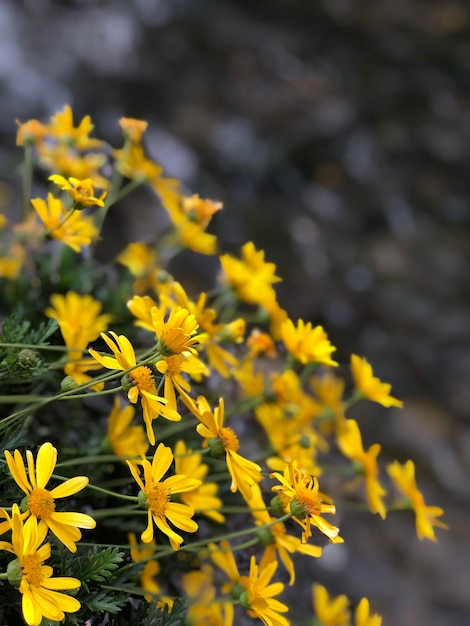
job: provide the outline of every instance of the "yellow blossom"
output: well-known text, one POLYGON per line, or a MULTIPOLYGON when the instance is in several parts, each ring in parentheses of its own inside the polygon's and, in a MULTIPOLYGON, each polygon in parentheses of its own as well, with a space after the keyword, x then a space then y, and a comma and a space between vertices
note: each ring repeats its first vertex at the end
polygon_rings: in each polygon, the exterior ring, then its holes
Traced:
POLYGON ((93 130, 94 126, 89 115, 85 116, 76 128, 74 124, 72 108, 67 104, 62 111, 58 112, 50 118, 50 123, 47 127, 48 134, 60 142, 68 145, 72 145, 80 150, 86 150, 102 146, 101 141, 89 137, 90 132, 93 130))
POLYGON ((141 540, 145 543, 149 543, 153 540, 154 532, 152 520, 160 531, 167 535, 174 550, 178 550, 184 539, 170 527, 168 522, 186 532, 196 532, 198 528, 197 523, 191 519, 194 514, 194 509, 180 502, 171 502, 171 497, 187 491, 192 491, 201 484, 200 480, 190 478, 180 474, 174 474, 162 480, 163 476, 168 470, 173 461, 173 454, 170 448, 160 442, 155 453, 151 464, 145 457, 139 463, 142 467, 144 475, 143 482, 137 464, 128 462, 129 468, 141 490, 143 504, 148 512, 148 522, 146 530, 141 534, 141 540))
POLYGON ((331 355, 336 349, 329 341, 327 335, 322 326, 317 326, 313 328, 311 322, 305 323, 303 320, 299 319, 296 326, 289 318, 281 326, 281 330, 282 338, 287 349, 292 356, 303 364, 311 362, 320 363, 333 366, 337 366, 339 364, 331 359, 331 355))
POLYGON ((319 584, 312 584, 313 603, 313 607, 316 618, 321 626, 350 626, 350 618, 349 601, 346 595, 340 595, 334 598, 330 597, 329 593, 325 587, 319 584))
POLYGON ((73 613, 79 610, 81 605, 78 600, 58 591, 76 589, 80 587, 80 582, 77 578, 65 577, 52 577, 53 572, 52 567, 43 564, 51 556, 51 547, 49 543, 40 546, 44 540, 47 529, 43 526, 38 525, 36 518, 31 517, 24 523, 18 507, 14 503, 11 520, 5 510, 2 514, 8 518, 8 523, 12 530, 12 539, 11 543, 0 541, 0 550, 5 550, 13 553, 17 558, 8 564, 8 573, 11 583, 17 586, 22 596, 22 610, 24 619, 28 626, 39 626, 43 618, 59 622, 65 618, 65 613, 73 613))
POLYGON ((246 342, 251 357, 265 356, 272 359, 277 355, 275 343, 271 336, 267 333, 261 332, 258 328, 254 328, 251 333, 246 342))
POLYGON ((403 407, 403 402, 395 398, 390 395, 391 385, 383 382, 378 378, 373 375, 372 367, 365 358, 364 359, 352 353, 351 358, 351 369, 355 385, 363 397, 369 400, 374 401, 386 407, 396 406, 400 408, 403 407))
POLYGON ((114 400, 113 408, 109 416, 108 421, 107 437, 103 446, 106 450, 109 447, 116 455, 128 458, 145 456, 149 446, 143 428, 139 425, 131 425, 135 412, 134 406, 128 405, 122 406, 120 399, 116 396, 114 400))
POLYGON ((161 308, 154 306, 150 311, 152 320, 153 328, 157 338, 157 348, 163 356, 171 356, 185 351, 189 351, 193 354, 197 355, 197 351, 194 345, 198 343, 200 338, 197 334, 198 323, 195 316, 187 310, 183 308, 179 308, 172 310, 166 320, 164 313, 161 308))
POLYGON ((377 614, 370 615, 369 602, 367 598, 362 598, 357 607, 355 613, 355 619, 354 626, 381 626, 382 622, 382 617, 377 614))
POLYGON ((199 570, 188 572, 182 576, 182 588, 188 598, 189 604, 187 612, 187 617, 189 624, 201 626, 232 626, 234 617, 234 610, 232 602, 216 602, 216 590, 214 582, 214 569, 207 565, 203 565, 199 570))
POLYGON ((16 121, 18 128, 16 139, 16 145, 19 146, 33 145, 43 140, 47 133, 47 127, 34 118, 24 123, 20 123, 17 119, 16 121))
POLYGON ((51 490, 46 489, 46 485, 51 477, 57 461, 57 450, 47 441, 39 448, 35 465, 33 453, 27 449, 26 454, 28 470, 27 474, 24 462, 19 450, 15 450, 13 456, 7 449, 4 454, 11 474, 18 485, 26 495, 27 500, 26 504, 29 515, 33 516, 39 520, 39 530, 46 526, 72 553, 77 551, 75 543, 82 537, 79 528, 92 529, 97 525, 91 516, 81 513, 57 512, 55 500, 73 495, 88 485, 88 478, 84 476, 75 477, 67 480, 51 490))
POLYGON ((439 507, 426 505, 422 494, 418 489, 415 478, 415 469, 413 461, 409 460, 402 465, 397 460, 387 466, 387 470, 389 475, 398 489, 404 494, 415 513, 416 519, 416 529, 419 539, 427 538, 433 541, 437 541, 434 531, 434 527, 439 527, 444 529, 448 529, 447 525, 437 518, 443 515, 444 511, 439 507))
POLYGON ((263 568, 258 565, 253 554, 250 560, 250 568, 248 577, 242 577, 242 583, 246 588, 245 592, 241 595, 240 600, 241 604, 246 608, 249 616, 260 619, 267 626, 290 626, 291 622, 281 614, 289 611, 287 606, 274 597, 281 594, 284 588, 284 584, 280 582, 271 583, 271 580, 275 573, 278 565, 277 562, 270 563, 263 568))
POLYGON ((112 151, 115 162, 114 167, 120 174, 130 179, 134 179, 148 182, 161 176, 163 168, 152 160, 147 158, 144 149, 140 143, 132 143, 121 149, 112 151))
POLYGON ((125 137, 128 137, 131 142, 136 143, 140 143, 143 135, 147 129, 148 125, 147 121, 130 118, 121 117, 119 121, 119 125, 123 131, 125 137))
POLYGON ((378 479, 379 470, 377 464, 377 457, 381 449, 379 444, 373 444, 366 452, 363 447, 362 439, 359 427, 356 421, 352 419, 348 419, 343 422, 337 433, 337 439, 338 445, 342 453, 356 464, 356 469, 359 475, 364 477, 365 482, 366 494, 369 506, 372 513, 379 514, 383 520, 386 516, 386 508, 383 501, 386 492, 381 485, 378 479))
POLYGON ((67 179, 60 175, 50 175, 49 179, 60 187, 60 189, 67 191, 73 200, 73 208, 80 210, 89 206, 97 205, 98 206, 103 207, 107 193, 103 192, 99 198, 94 196, 94 188, 92 179, 89 178, 82 180, 72 177, 67 179))
POLYGON ((111 330, 112 339, 101 332, 101 336, 115 355, 115 358, 103 355, 92 349, 88 351, 104 368, 126 371, 132 369, 127 375, 132 385, 128 392, 128 398, 134 405, 138 400, 140 395, 143 412, 143 418, 146 425, 147 434, 150 444, 155 445, 155 436, 151 423, 160 415, 171 421, 179 421, 182 417, 174 410, 167 407, 167 400, 159 396, 156 387, 152 371, 147 365, 137 366, 135 353, 131 343, 123 334, 119 336, 111 330))
POLYGON ((162 608, 167 606, 171 609, 173 605, 173 599, 162 595, 160 586, 156 580, 156 576, 160 573, 160 566, 156 558, 151 558, 155 553, 156 544, 154 540, 144 546, 137 543, 136 534, 132 532, 128 534, 129 543, 132 547, 130 549, 130 554, 133 561, 137 563, 145 560, 145 565, 139 576, 140 580, 140 586, 147 593, 143 596, 147 602, 156 602, 158 606, 162 608))

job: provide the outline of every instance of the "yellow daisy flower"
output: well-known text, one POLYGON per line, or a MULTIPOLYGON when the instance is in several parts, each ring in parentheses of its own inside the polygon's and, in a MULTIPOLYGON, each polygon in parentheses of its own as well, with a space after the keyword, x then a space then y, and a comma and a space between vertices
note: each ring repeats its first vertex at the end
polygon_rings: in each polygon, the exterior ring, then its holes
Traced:
POLYGON ((189 624, 209 626, 232 626, 234 618, 234 608, 232 603, 228 602, 220 603, 216 597, 216 590, 214 582, 214 569, 207 565, 203 565, 201 569, 189 572, 183 575, 181 581, 182 588, 188 598, 189 604, 187 612, 187 617, 189 624))
POLYGON ((96 526, 95 520, 88 515, 82 513, 68 512, 56 512, 55 499, 71 496, 85 488, 89 481, 87 477, 83 476, 74 477, 67 480, 51 490, 46 489, 46 485, 51 477, 57 461, 57 450, 47 441, 39 447, 35 464, 32 452, 28 449, 26 453, 28 473, 19 450, 15 450, 13 455, 6 449, 5 456, 11 474, 18 485, 26 495, 26 504, 29 514, 39 520, 39 528, 47 527, 71 552, 76 552, 77 548, 75 544, 82 536, 79 528, 92 529, 96 526))
POLYGON ((143 596, 147 602, 157 602, 157 606, 163 607, 167 605, 171 608, 173 605, 173 599, 162 595, 161 589, 155 577, 160 573, 160 566, 156 558, 152 558, 155 552, 156 545, 154 540, 144 546, 137 543, 136 534, 132 532, 128 534, 129 543, 132 547, 130 549, 130 554, 133 561, 137 563, 142 561, 146 562, 144 567, 139 576, 140 580, 140 586, 147 593, 143 596))
POLYGON ((413 461, 409 460, 402 465, 397 460, 387 466, 387 471, 396 486, 406 497, 414 511, 416 516, 416 530, 419 539, 427 538, 434 542, 437 541, 434 531, 434 526, 439 528, 448 529, 447 525, 437 518, 443 515, 444 511, 439 507, 426 505, 422 494, 417 487, 415 476, 415 467, 413 461))
POLYGON ((303 320, 299 319, 296 327, 290 318, 282 323, 281 328, 282 339, 288 351, 295 359, 303 364, 306 364, 311 362, 322 363, 326 365, 337 366, 338 362, 331 360, 331 355, 336 349, 329 341, 327 335, 322 326, 317 326, 313 328, 311 322, 305 323, 303 320))
POLYGON ((87 150, 91 148, 100 147, 103 143, 99 140, 90 138, 88 134, 93 130, 94 126, 89 115, 85 116, 81 121, 77 127, 74 126, 73 113, 72 109, 70 105, 66 105, 63 110, 58 112, 51 117, 50 123, 47 127, 48 134, 53 137, 58 141, 67 145, 72 145, 81 150, 87 150))
POLYGON ((318 621, 321 626, 350 626, 350 620, 349 601, 346 595, 340 595, 334 598, 330 596, 327 590, 324 586, 316 583, 312 585, 313 603, 313 610, 318 621))
POLYGON ((52 175, 47 178, 59 186, 61 190, 67 191, 73 200, 73 209, 80 210, 89 206, 98 205, 96 206, 104 207, 104 200, 106 197, 107 193, 103 192, 99 198, 94 196, 94 187, 92 178, 87 178, 82 180, 72 177, 67 179, 60 175, 52 175))
POLYGON ((311 525, 316 526, 321 532, 327 536, 331 543, 342 543, 343 539, 339 537, 339 529, 322 517, 323 513, 334 514, 336 510, 334 504, 325 504, 319 491, 318 480, 314 477, 305 474, 297 469, 297 462, 286 464, 283 475, 275 471, 269 476, 277 480, 282 484, 272 487, 272 491, 279 495, 284 509, 292 511, 293 519, 303 528, 302 539, 304 543, 311 535, 311 525))
POLYGON ((113 352, 116 358, 102 355, 92 349, 88 350, 93 358, 106 368, 125 371, 134 368, 127 374, 133 386, 128 390, 128 398, 135 405, 140 395, 143 412, 143 418, 146 425, 147 434, 150 444, 155 445, 155 436, 152 426, 152 421, 160 415, 171 421, 179 421, 182 417, 174 410, 167 407, 167 400, 158 395, 152 371, 148 366, 137 366, 135 353, 131 343, 123 334, 119 336, 111 330, 112 340, 102 332, 101 336, 113 352))
POLYGON ((152 320, 153 328, 157 338, 157 348, 163 356, 171 356, 185 351, 189 351, 193 354, 197 355, 197 351, 193 344, 198 343, 200 338, 197 334, 198 323, 194 314, 191 314, 187 309, 179 307, 172 310, 166 320, 163 312, 161 308, 154 306, 150 311, 152 320))
POLYGON ((137 464, 128 462, 131 473, 141 489, 139 498, 144 506, 148 511, 148 524, 140 539, 145 543, 150 543, 154 536, 152 520, 160 531, 167 535, 174 550, 178 550, 184 539, 169 526, 168 521, 178 528, 187 532, 196 532, 198 528, 197 523, 191 519, 194 514, 194 510, 185 504, 171 501, 171 496, 195 489, 201 484, 200 480, 188 478, 184 475, 176 474, 161 480, 173 461, 173 454, 170 448, 160 443, 155 452, 152 463, 145 459, 140 462, 144 473, 144 480, 143 482, 137 464))
POLYGON ((279 613, 284 613, 288 611, 288 606, 278 600, 274 596, 280 595, 284 588, 284 584, 280 582, 271 583, 271 580, 275 573, 278 565, 278 562, 272 562, 263 569, 256 562, 255 556, 251 555, 249 577, 242 577, 242 582, 246 587, 245 592, 241 595, 240 600, 241 605, 246 609, 249 616, 260 619, 266 626, 290 626, 291 622, 279 613))
POLYGON ((199 396, 198 403, 200 414, 198 418, 201 422, 196 429, 201 436, 205 438, 205 446, 210 445, 212 452, 216 456, 225 454, 228 471, 232 479, 230 490, 235 493, 238 489, 247 502, 251 499, 252 495, 251 491, 253 486, 262 480, 261 466, 245 458, 238 454, 239 444, 238 437, 232 429, 224 426, 224 400, 220 397, 218 406, 212 414, 207 400, 203 396, 199 396))
POLYGON ((188 374, 195 378, 200 380, 203 375, 208 376, 209 372, 206 366, 199 358, 188 352, 184 352, 170 356, 164 357, 155 364, 156 369, 164 376, 164 397, 167 399, 169 408, 177 410, 175 389, 181 400, 193 414, 197 417, 199 416, 199 411, 195 402, 189 395, 191 391, 191 387, 188 381, 182 374, 188 374))
POLYGON ((107 436, 101 446, 102 450, 111 451, 116 455, 128 458, 145 456, 149 446, 143 428, 139 425, 131 425, 135 412, 134 406, 128 405, 123 406, 120 399, 116 396, 114 400, 113 408, 108 419, 108 425, 107 436))
POLYGON ((387 408, 393 406, 403 408, 403 402, 395 398, 390 395, 391 385, 383 382, 378 378, 373 375, 372 367, 365 358, 364 359, 352 353, 351 358, 351 369, 355 385, 362 397, 380 404, 387 408))
POLYGON ((12 539, 11 543, 0 541, 0 549, 7 550, 15 555, 16 559, 8 564, 8 577, 11 583, 18 588, 22 596, 22 610, 24 619, 28 626, 39 626, 43 618, 59 622, 65 618, 65 613, 73 613, 80 609, 80 602, 76 599, 58 591, 80 588, 80 583, 79 579, 68 577, 52 577, 52 567, 43 564, 51 556, 51 548, 50 544, 41 545, 44 540, 47 529, 38 525, 36 518, 31 516, 24 524, 17 504, 13 505, 12 517, 9 521, 12 531, 12 539))

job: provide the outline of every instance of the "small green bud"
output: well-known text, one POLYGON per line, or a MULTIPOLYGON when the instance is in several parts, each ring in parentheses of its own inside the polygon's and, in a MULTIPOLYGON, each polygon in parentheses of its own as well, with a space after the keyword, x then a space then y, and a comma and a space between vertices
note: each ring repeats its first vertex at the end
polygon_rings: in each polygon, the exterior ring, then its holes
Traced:
POLYGON ((249 600, 249 596, 247 590, 244 590, 242 594, 239 597, 239 601, 241 606, 245 609, 250 609, 251 605, 250 601, 249 600))
POLYGON ((143 490, 140 490, 137 497, 139 506, 143 509, 148 510, 149 507, 146 494, 143 490))
POLYGON ((256 529, 256 534, 260 541, 261 545, 266 546, 273 544, 275 541, 274 536, 270 528, 261 528, 257 530, 256 529))
POLYGON ((128 391, 133 387, 135 386, 135 381, 128 375, 130 374, 125 374, 121 379, 120 383, 123 388, 124 391, 128 391))
POLYGON ((30 368, 36 364, 40 359, 40 358, 37 352, 33 350, 28 348, 24 348, 19 352, 17 356, 18 360, 18 364, 26 368, 30 368))
POLYGON ((280 495, 276 495, 271 499, 270 504, 270 511, 276 516, 281 516, 285 514, 285 510, 280 495))
POLYGON ((15 588, 19 588, 22 580, 22 570, 21 565, 18 559, 13 559, 15 560, 9 562, 7 568, 7 578, 10 584, 15 588))
POLYGON ((78 388, 79 384, 70 376, 66 376, 61 382, 60 386, 62 391, 72 391, 78 388))
POLYGON ((293 499, 290 504, 290 509, 292 513, 298 520, 302 520, 306 518, 308 516, 308 512, 305 508, 305 506, 300 503, 298 499, 293 499))
POLYGON ((29 508, 29 496, 27 495, 22 498, 19 508, 20 512, 22 513, 26 512, 29 508))
POLYGON ((211 456, 215 458, 222 458, 226 453, 224 445, 220 438, 211 438, 208 442, 209 447, 211 456))

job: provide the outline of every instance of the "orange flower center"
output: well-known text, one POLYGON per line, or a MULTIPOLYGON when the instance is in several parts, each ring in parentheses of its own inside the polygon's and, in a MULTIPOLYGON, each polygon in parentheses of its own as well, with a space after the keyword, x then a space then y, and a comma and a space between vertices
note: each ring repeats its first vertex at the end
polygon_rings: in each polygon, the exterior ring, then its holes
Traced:
POLYGON ((31 513, 36 517, 40 519, 48 519, 55 510, 55 504, 54 499, 49 491, 43 488, 34 487, 30 495, 28 501, 28 507, 31 513))
POLYGON ((230 450, 236 452, 239 448, 239 440, 237 436, 231 428, 227 427, 223 427, 221 430, 221 439, 224 446, 226 450, 230 450))
POLYGON ((146 491, 147 503, 153 515, 164 517, 170 497, 170 489, 166 487, 163 483, 158 482, 148 491, 146 491))
POLYGON ((129 376, 133 381, 139 390, 152 391, 155 387, 154 377, 150 368, 146 366, 140 366, 130 372, 129 376))
POLYGON ((298 485, 296 491, 296 498, 307 515, 315 514, 319 515, 321 512, 321 505, 322 501, 318 494, 318 491, 311 489, 311 482, 307 480, 307 481, 298 485))
POLYGON ((37 554, 32 554, 24 557, 22 569, 22 575, 30 585, 37 587, 41 586, 42 581, 45 577, 43 574, 43 569, 42 562, 37 554))
POLYGON ((180 353, 175 355, 164 358, 168 366, 166 372, 170 377, 175 376, 181 373, 183 362, 183 358, 180 353))

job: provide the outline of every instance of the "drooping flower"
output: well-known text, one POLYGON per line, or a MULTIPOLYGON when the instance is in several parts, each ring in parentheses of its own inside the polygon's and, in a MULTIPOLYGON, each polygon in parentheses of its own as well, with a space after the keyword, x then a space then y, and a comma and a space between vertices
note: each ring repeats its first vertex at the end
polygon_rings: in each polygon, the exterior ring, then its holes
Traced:
POLYGON ((147 431, 147 435, 151 444, 155 445, 155 436, 151 423, 160 415, 171 421, 179 421, 182 417, 175 411, 167 407, 167 400, 158 395, 152 371, 147 365, 137 366, 135 353, 131 343, 123 334, 119 336, 110 330, 113 340, 101 332, 101 336, 115 355, 115 358, 103 355, 92 349, 88 352, 103 366, 109 369, 126 371, 131 369, 128 375, 132 385, 128 392, 129 399, 134 405, 138 400, 140 395, 143 412, 143 416, 147 431))
POLYGON ((60 189, 68 192, 73 201, 73 209, 80 210, 95 205, 102 207, 104 207, 104 200, 106 197, 107 193, 103 191, 99 198, 95 196, 93 181, 90 177, 82 180, 72 177, 67 179, 60 175, 50 175, 49 179, 60 187, 60 189))
POLYGON ((377 443, 373 444, 366 452, 364 449, 360 430, 356 420, 348 419, 343 422, 341 427, 337 430, 337 442, 340 449, 343 454, 354 462, 356 472, 360 477, 364 477, 367 498, 370 510, 375 514, 379 514, 383 520, 386 516, 386 508, 383 501, 386 492, 378 480, 379 472, 377 458, 382 447, 377 443))
POLYGON ((339 529, 323 518, 322 513, 332 514, 336 512, 335 505, 324 503, 322 496, 319 492, 318 480, 314 477, 305 474, 297 469, 296 461, 286 464, 283 475, 277 472, 272 473, 270 477, 278 480, 280 484, 272 487, 272 491, 279 495, 285 511, 290 511, 293 515, 292 519, 298 523, 303 529, 302 538, 304 542, 311 536, 311 525, 316 526, 321 532, 327 536, 331 543, 342 543, 343 539, 339 535, 339 529))
POLYGON ((24 619, 28 626, 39 626, 43 618, 55 621, 62 621, 65 617, 65 613, 72 613, 78 611, 81 605, 77 599, 58 592, 60 591, 79 588, 81 583, 78 579, 69 577, 52 577, 53 572, 52 567, 43 564, 51 556, 51 547, 48 543, 41 546, 48 528, 39 524, 34 516, 29 517, 24 524, 18 506, 14 503, 11 520, 4 510, 3 515, 7 517, 12 531, 12 539, 11 543, 0 541, 0 549, 7 550, 15 555, 16 559, 9 563, 7 573, 11 584, 18 588, 22 596, 22 610, 24 619))
POLYGON ((18 485, 26 495, 25 503, 28 513, 39 521, 39 529, 47 528, 72 552, 76 552, 77 548, 75 544, 81 537, 80 528, 91 529, 95 528, 96 524, 95 520, 87 514, 72 512, 59 512, 55 510, 56 505, 55 500, 73 495, 82 490, 90 482, 86 476, 78 476, 67 480, 51 490, 45 489, 54 470, 57 460, 57 450, 47 441, 39 447, 35 464, 33 455, 30 450, 26 450, 28 473, 19 450, 15 450, 13 455, 6 449, 5 456, 11 474, 18 485))
POLYGON ((114 400, 113 408, 108 419, 108 424, 107 437, 105 441, 102 445, 102 449, 109 449, 117 455, 128 458, 145 456, 149 446, 142 426, 138 425, 131 425, 135 412, 134 406, 128 405, 123 406, 120 399, 116 396, 114 400))
POLYGON ((397 460, 387 466, 387 472, 400 492, 404 494, 407 500, 406 504, 410 505, 414 510, 416 518, 416 530, 419 539, 427 538, 434 542, 437 541, 434 531, 434 527, 448 529, 447 525, 437 518, 443 515, 444 512, 442 508, 435 506, 427 506, 423 496, 417 486, 415 478, 415 469, 413 461, 409 460, 402 465, 397 460))
POLYGON ((280 595, 284 588, 284 584, 280 582, 271 582, 278 566, 277 562, 271 562, 262 569, 256 562, 255 555, 252 555, 250 561, 250 568, 248 577, 242 576, 242 584, 246 587, 245 591, 240 598, 240 602, 246 609, 249 616, 260 619, 267 626, 290 626, 291 622, 281 614, 288 611, 288 606, 278 600, 274 597, 280 595))
POLYGON ((372 367, 365 358, 364 359, 352 353, 351 358, 351 369, 355 385, 362 397, 378 403, 387 408, 393 406, 403 408, 403 402, 395 398, 390 395, 391 389, 391 385, 383 382, 378 378, 373 375, 372 367))
POLYGON ((224 400, 220 397, 218 406, 212 414, 209 404, 203 396, 199 396, 197 404, 201 415, 197 417, 201 422, 196 429, 201 436, 205 438, 205 446, 209 445, 214 455, 225 455, 228 470, 232 479, 230 490, 235 493, 238 489, 247 502, 252 498, 251 490, 253 486, 262 480, 261 467, 255 463, 238 454, 239 444, 238 437, 232 429, 224 426, 224 400))
POLYGON ((142 480, 137 464, 128 462, 129 468, 141 491, 139 497, 148 512, 148 524, 141 536, 141 540, 145 543, 150 543, 154 536, 154 530, 152 520, 160 531, 167 535, 174 550, 178 550, 184 539, 170 527, 168 522, 180 529, 189 532, 197 532, 198 524, 192 519, 195 510, 183 503, 171 501, 171 496, 195 489, 201 484, 200 480, 189 478, 185 475, 177 474, 162 479, 173 461, 173 454, 170 448, 160 443, 155 452, 152 463, 144 458, 138 463, 143 467, 144 480, 142 480))
POLYGON ((349 608, 349 601, 346 595, 340 595, 334 598, 330 596, 327 590, 324 586, 316 583, 312 585, 313 603, 313 609, 318 622, 322 626, 350 626, 350 620, 351 616, 349 608))
POLYGON ((305 323, 303 320, 299 319, 296 327, 290 318, 282 323, 281 328, 282 338, 287 350, 295 359, 303 364, 311 363, 320 363, 332 366, 338 366, 337 362, 331 359, 331 355, 336 349, 329 341, 327 335, 322 326, 317 326, 313 328, 311 322, 305 323))

